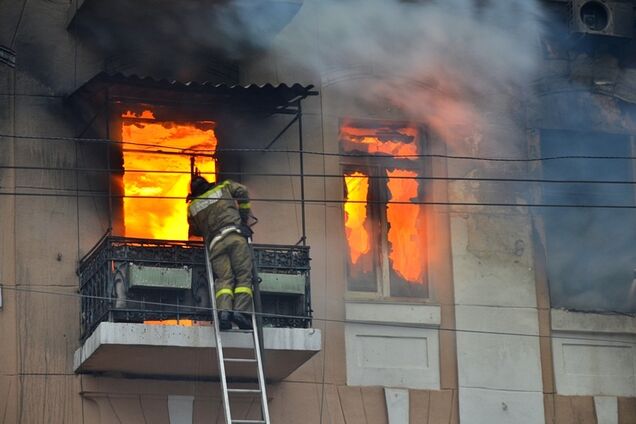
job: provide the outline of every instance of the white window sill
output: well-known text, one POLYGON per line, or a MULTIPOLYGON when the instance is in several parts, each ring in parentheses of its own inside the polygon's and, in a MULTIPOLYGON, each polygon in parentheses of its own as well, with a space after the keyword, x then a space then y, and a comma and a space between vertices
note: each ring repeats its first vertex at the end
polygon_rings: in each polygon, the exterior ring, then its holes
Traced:
POLYGON ((441 322, 441 314, 439 305, 427 303, 419 303, 382 300, 345 300, 345 317, 347 322, 368 322, 392 324, 404 324, 418 326, 435 327, 439 327, 441 322))
POLYGON ((553 331, 562 332, 608 333, 613 334, 629 334, 636 335, 636 317, 626 315, 614 314, 606 314, 583 312, 576 312, 559 309, 551 309, 551 326, 553 331))

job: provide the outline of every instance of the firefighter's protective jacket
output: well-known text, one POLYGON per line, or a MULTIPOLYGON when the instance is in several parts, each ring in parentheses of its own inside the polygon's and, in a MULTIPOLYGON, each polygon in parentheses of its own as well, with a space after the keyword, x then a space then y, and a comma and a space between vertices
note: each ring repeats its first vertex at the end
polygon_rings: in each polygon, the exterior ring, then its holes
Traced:
POLYGON ((193 200, 188 207, 188 220, 193 234, 203 236, 210 241, 223 229, 230 226, 240 226, 241 222, 241 216, 248 216, 250 211, 250 206, 247 188, 240 184, 230 180, 225 180, 209 189, 204 193, 193 200))

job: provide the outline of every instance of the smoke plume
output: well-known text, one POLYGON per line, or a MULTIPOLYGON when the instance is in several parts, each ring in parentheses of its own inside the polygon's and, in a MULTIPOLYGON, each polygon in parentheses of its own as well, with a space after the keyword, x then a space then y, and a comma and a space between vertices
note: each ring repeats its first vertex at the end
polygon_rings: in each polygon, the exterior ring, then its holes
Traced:
MULTIPOLYGON (((275 55, 282 65, 301 66, 319 78, 342 69, 363 69, 371 79, 365 80, 365 91, 349 94, 363 97, 372 102, 386 100, 415 122, 423 123, 442 137, 452 146, 458 148, 462 139, 481 131, 486 138, 494 136, 492 122, 500 126, 508 126, 517 119, 506 97, 525 90, 534 77, 539 63, 538 50, 542 16, 537 2, 525 0, 491 1, 459 0, 409 2, 398 0, 305 1, 288 35, 284 31, 274 42, 275 55)), ((232 25, 234 29, 253 28, 250 15, 237 8, 232 14, 242 25, 232 25)), ((244 42, 245 31, 231 31, 228 27, 227 38, 244 42)), ((253 33, 253 42, 258 44, 258 34, 253 33)))

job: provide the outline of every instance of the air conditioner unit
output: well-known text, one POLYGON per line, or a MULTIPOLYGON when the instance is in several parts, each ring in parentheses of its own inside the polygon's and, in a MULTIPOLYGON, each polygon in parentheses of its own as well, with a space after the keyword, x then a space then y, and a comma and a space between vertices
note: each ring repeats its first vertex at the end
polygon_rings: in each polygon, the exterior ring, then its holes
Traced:
POLYGON ((630 2, 611 1, 601 0, 573 0, 571 6, 572 6, 571 27, 572 32, 616 37, 633 38, 634 16, 634 5, 630 2))

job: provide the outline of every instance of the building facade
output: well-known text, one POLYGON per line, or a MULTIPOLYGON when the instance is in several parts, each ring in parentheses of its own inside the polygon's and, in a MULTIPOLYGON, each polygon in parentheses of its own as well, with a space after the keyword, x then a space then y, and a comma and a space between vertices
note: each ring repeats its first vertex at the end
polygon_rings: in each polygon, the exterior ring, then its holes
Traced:
MULTIPOLYGON (((134 291, 134 256, 110 257, 105 243, 145 255, 168 247, 181 254, 196 250, 181 217, 192 166, 238 180, 249 188, 254 211, 257 251, 307 252, 309 266, 281 272, 282 266, 264 265, 265 274, 274 280, 267 306, 278 313, 264 330, 270 414, 274 423, 636 423, 636 212, 636 67, 633 61, 633 5, 629 2, 579 1, 511 2, 512 9, 460 1, 452 7, 396 1, 342 4, 321 1, 199 2, 178 6, 169 2, 39 1, 0 3, 0 394, 0 416, 5 423, 224 423, 206 289, 196 286, 196 266, 181 258, 190 268, 185 291, 134 291), (97 252, 106 252, 106 281, 85 277, 97 252), (85 291, 88 279, 98 292, 85 291)), ((232 403, 243 419, 257 419, 255 399, 245 395, 232 403)), ((238 352, 245 348, 243 339, 230 335, 226 345, 238 352)))

